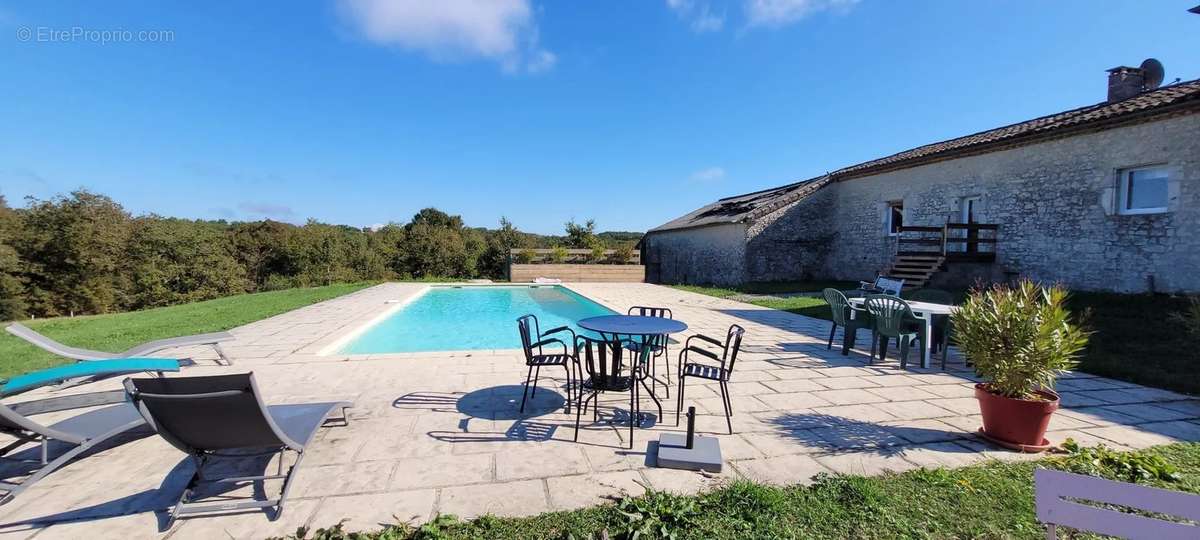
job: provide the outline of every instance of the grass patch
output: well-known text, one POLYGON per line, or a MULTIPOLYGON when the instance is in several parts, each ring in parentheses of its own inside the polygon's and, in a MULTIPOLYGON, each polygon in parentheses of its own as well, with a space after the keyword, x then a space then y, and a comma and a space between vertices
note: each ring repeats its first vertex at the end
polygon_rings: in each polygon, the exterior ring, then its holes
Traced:
MULTIPOLYGON (((549 513, 527 518, 500 518, 488 516, 467 522, 444 516, 420 528, 398 525, 377 533, 349 534, 336 527, 303 532, 297 537, 324 539, 490 539, 597 538, 602 531, 619 538, 661 538, 828 538, 832 539, 949 538, 1044 538, 1044 527, 1035 519, 1032 474, 1036 465, 1070 470, 1071 456, 1046 458, 1037 462, 1008 463, 995 461, 957 469, 923 469, 874 477, 823 475, 811 486, 771 487, 740 480, 703 495, 687 497, 655 492, 613 504, 574 511, 549 513)), ((1140 483, 1200 494, 1200 443, 1182 443, 1131 453, 1131 459, 1169 462, 1177 473, 1174 480, 1147 478, 1140 483)), ((1098 475, 1114 477, 1123 475, 1119 470, 1099 469, 1098 475)))
MULTIPOLYGON (((1084 326, 1092 331, 1089 344, 1082 355, 1079 370, 1092 374, 1200 396, 1200 336, 1189 331, 1187 318, 1182 316, 1193 306, 1187 297, 1162 295, 1073 292, 1068 300, 1069 309, 1084 318, 1084 326)), ((751 300, 752 304, 827 320, 832 316, 823 298, 795 297, 793 298, 751 300)), ((739 288, 674 286, 678 289, 723 298, 727 298, 746 292, 739 288)), ((846 286, 842 281, 841 291, 856 288, 857 282, 846 286)), ((960 298, 965 297, 966 291, 950 291, 960 298)))
POLYGON ((676 285, 672 287, 682 290, 724 298, 746 294, 766 295, 784 293, 807 292, 818 292, 826 288, 835 288, 841 290, 857 288, 859 283, 855 281, 814 280, 810 281, 754 282, 734 287, 726 287, 691 285, 676 285))
POLYGON ((1182 313, 1191 307, 1186 297, 1147 294, 1129 295, 1106 293, 1075 293, 1068 301, 1072 309, 1085 314, 1085 325, 1093 331, 1080 366, 1083 371, 1135 383, 1200 395, 1200 336, 1190 333, 1185 322, 1171 315, 1182 313))
MULTIPOLYGON (((225 330, 356 291, 374 284, 370 282, 292 289, 234 296, 188 304, 124 313, 26 321, 22 323, 58 341, 73 346, 112 352, 119 352, 144 342, 159 339, 225 330)), ((0 377, 7 377, 65 363, 71 361, 41 350, 6 332, 0 332, 0 377)))

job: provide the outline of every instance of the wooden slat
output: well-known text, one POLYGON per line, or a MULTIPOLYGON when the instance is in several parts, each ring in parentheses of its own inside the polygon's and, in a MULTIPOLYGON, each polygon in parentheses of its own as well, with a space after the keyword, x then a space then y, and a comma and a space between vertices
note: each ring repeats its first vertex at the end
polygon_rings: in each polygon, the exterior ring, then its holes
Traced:
POLYGON ((907 232, 916 232, 939 233, 943 231, 942 227, 928 226, 901 226, 898 231, 902 233, 907 232))
POLYGON ((945 228, 956 230, 989 230, 994 231, 998 230, 999 226, 998 224, 986 224, 980 223, 964 224, 948 223, 945 228))
POLYGON ((949 237, 945 239, 946 243, 987 244, 994 244, 998 243, 996 238, 977 238, 973 239, 967 238, 959 238, 949 237))
POLYGON ((1076 500, 1110 504, 1182 518, 1193 521, 1200 521, 1200 496, 1197 495, 1046 469, 1037 469, 1034 474, 1037 518, 1044 523, 1063 525, 1082 530, 1133 539, 1194 539, 1200 537, 1200 526, 1163 520, 1116 510, 1082 504, 1076 500))
POLYGON ((643 282, 645 278, 645 267, 641 265, 606 265, 584 264, 513 264, 510 268, 510 281, 515 282, 529 282, 539 277, 559 279, 565 282, 643 282))
MULTIPOLYGON (((522 253, 527 252, 532 253, 534 262, 543 262, 548 261, 555 250, 553 249, 540 248, 536 249, 510 249, 510 259, 516 260, 522 253)), ((592 252, 590 249, 565 249, 563 251, 566 257, 564 262, 585 261, 591 258, 592 252)), ((641 263, 641 255, 640 251, 634 250, 631 255, 630 264, 636 265, 641 263)), ((610 249, 604 251, 604 257, 611 258, 615 256, 616 250, 610 249)))

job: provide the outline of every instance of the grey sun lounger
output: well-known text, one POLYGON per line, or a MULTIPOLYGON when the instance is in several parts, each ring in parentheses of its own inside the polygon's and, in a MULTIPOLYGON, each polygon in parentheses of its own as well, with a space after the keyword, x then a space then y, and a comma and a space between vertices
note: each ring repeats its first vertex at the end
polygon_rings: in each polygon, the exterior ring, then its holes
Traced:
POLYGON ((212 346, 219 358, 219 362, 227 366, 233 364, 221 347, 221 343, 234 340, 235 336, 227 332, 220 332, 201 334, 156 340, 139 345, 120 353, 111 353, 71 347, 58 342, 19 323, 11 323, 5 328, 8 332, 36 346, 56 355, 81 361, 148 356, 170 348, 192 346, 212 346))
POLYGON ((126 391, 146 422, 168 442, 194 459, 195 471, 170 515, 167 527, 181 516, 243 511, 275 507, 274 520, 281 515, 296 472, 317 430, 331 420, 347 424, 345 409, 353 405, 348 402, 333 402, 267 406, 263 403, 252 373, 193 377, 125 379, 126 391), (208 501, 193 498, 201 484, 243 484, 263 482, 267 480, 283 480, 280 495, 274 499, 233 502, 227 499, 208 501), (208 468, 215 456, 242 460, 260 458, 278 454, 278 469, 275 475, 222 476, 208 468), (288 452, 296 453, 295 460, 284 474, 282 466, 288 452), (330 418, 340 408, 340 418, 330 418))
MULTIPOLYGON (((144 425, 145 422, 120 389, 116 391, 69 395, 10 404, 0 402, 0 431, 16 440, 0 449, 5 467, 5 477, 0 482, 0 504, 8 503, 29 487, 85 452, 119 435, 144 425), (93 407, 87 412, 47 425, 31 418, 36 415, 74 410, 93 407), (11 452, 35 444, 40 446, 37 457, 12 459, 11 452), (69 449, 50 461, 49 457, 51 442, 68 445, 69 449), (20 482, 10 481, 10 471, 26 477, 20 482)), ((4 382, 0 389, 0 397, 8 397, 42 387, 85 376, 111 376, 147 372, 179 371, 179 361, 172 359, 131 358, 105 360, 61 366, 15 377, 4 382)))

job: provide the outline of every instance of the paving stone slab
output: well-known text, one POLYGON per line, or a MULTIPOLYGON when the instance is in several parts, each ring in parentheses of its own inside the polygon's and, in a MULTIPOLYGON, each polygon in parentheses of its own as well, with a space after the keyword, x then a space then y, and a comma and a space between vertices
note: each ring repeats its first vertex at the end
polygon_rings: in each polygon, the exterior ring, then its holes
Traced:
MULTIPOLYGON (((947 369, 900 369, 895 357, 870 366, 861 345, 847 356, 825 348, 829 322, 648 284, 567 284, 570 288, 620 313, 637 303, 668 307, 695 332, 721 336, 732 322, 745 326, 748 336, 732 383, 734 436, 728 434, 716 384, 688 384, 687 401, 698 405, 697 431, 720 439, 730 466, 719 476, 652 468, 646 450, 661 433, 682 432, 674 423, 675 387, 659 419, 649 399, 642 402, 652 421, 635 430, 635 449, 627 449, 626 404, 620 395, 604 396, 599 424, 584 417, 576 444, 573 414, 562 411, 563 378, 556 373, 544 378, 532 407, 519 414, 519 388, 525 378, 524 359, 518 350, 456 351, 360 355, 320 354, 344 336, 395 306, 387 301, 409 298, 429 288, 427 284, 386 284, 236 328, 235 367, 221 367, 207 361, 186 369, 185 376, 255 370, 267 403, 353 399, 351 426, 322 430, 313 442, 282 522, 270 522, 257 515, 207 517, 183 522, 171 537, 263 537, 293 533, 296 526, 346 514, 354 525, 385 520, 389 511, 427 518, 437 513, 519 515, 598 501, 614 487, 642 481, 656 488, 692 494, 738 476, 774 474, 774 481, 804 481, 811 470, 866 472, 963 463, 975 458, 1037 459, 989 446, 970 435, 981 425, 972 385, 977 379, 955 352, 947 369)), ((4 531, 15 537, 55 538, 85 530, 91 538, 163 536, 142 526, 147 509, 169 507, 191 472, 183 455, 159 438, 150 437, 111 448, 67 466, 0 509, 0 524, 37 518, 49 528, 4 531)), ((1052 437, 1135 447, 1200 438, 1200 401, 1174 393, 1072 372, 1058 384, 1065 402, 1052 421, 1052 437)), ((91 384, 79 391, 120 390, 119 379, 91 384)))
POLYGON ((363 495, 328 497, 322 500, 310 522, 314 528, 330 527, 340 522, 345 530, 354 532, 379 530, 390 524, 406 523, 411 524, 423 523, 432 517, 434 507, 437 500, 437 490, 427 489, 363 495))
POLYGON ((807 485, 812 483, 812 477, 820 473, 832 472, 813 458, 806 455, 788 455, 790 456, 767 457, 755 459, 733 461, 733 467, 740 476, 753 481, 782 486, 797 484, 807 485))
POLYGON ((539 479, 512 482, 452 487, 442 489, 437 508, 438 514, 452 514, 464 519, 470 519, 487 514, 507 516, 526 516, 539 514, 550 510, 544 481, 539 479))

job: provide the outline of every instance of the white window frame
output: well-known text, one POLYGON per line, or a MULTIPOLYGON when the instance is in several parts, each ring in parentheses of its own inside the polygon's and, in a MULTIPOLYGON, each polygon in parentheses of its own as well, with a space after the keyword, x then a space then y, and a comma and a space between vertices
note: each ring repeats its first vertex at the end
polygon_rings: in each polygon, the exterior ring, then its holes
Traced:
POLYGON ((974 209, 976 214, 974 217, 978 219, 978 214, 982 206, 982 201, 983 199, 981 195, 972 195, 972 196, 961 197, 959 207, 959 219, 961 223, 969 223, 968 215, 969 213, 968 209, 974 209))
POLYGON ((1117 213, 1121 215, 1136 215, 1165 213, 1169 211, 1170 195, 1170 186, 1171 170, 1164 164, 1160 164, 1122 169, 1118 170, 1117 195, 1116 199, 1117 207, 1117 213), (1167 205, 1159 207, 1141 208, 1128 208, 1128 202, 1129 185, 1132 174, 1137 171, 1161 170, 1167 175, 1167 183, 1164 189, 1167 189, 1167 205))
POLYGON ((891 237, 898 236, 899 232, 893 230, 893 212, 894 208, 899 207, 902 218, 901 226, 903 226, 903 221, 905 217, 905 209, 903 200, 894 200, 885 202, 885 231, 886 235, 891 237))

